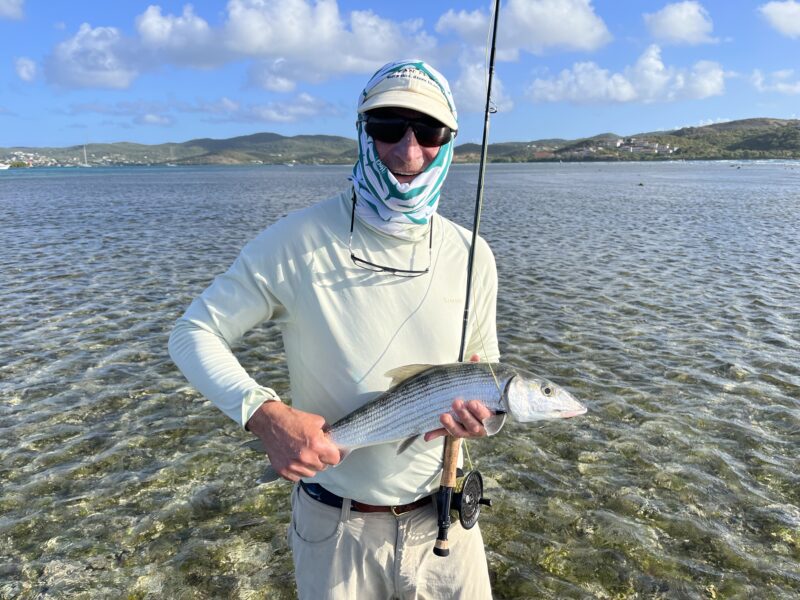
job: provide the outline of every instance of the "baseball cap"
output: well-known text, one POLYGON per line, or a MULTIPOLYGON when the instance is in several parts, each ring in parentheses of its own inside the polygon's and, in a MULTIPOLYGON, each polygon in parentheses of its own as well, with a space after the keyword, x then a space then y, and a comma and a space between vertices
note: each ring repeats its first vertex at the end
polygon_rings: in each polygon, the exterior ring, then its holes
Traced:
POLYGON ((443 76, 423 63, 419 63, 440 77, 441 81, 436 81, 426 72, 417 68, 411 63, 399 69, 391 70, 365 89, 358 107, 358 114, 377 108, 398 107, 415 110, 434 118, 455 131, 458 127, 457 118, 452 100, 448 100, 449 88, 443 76))

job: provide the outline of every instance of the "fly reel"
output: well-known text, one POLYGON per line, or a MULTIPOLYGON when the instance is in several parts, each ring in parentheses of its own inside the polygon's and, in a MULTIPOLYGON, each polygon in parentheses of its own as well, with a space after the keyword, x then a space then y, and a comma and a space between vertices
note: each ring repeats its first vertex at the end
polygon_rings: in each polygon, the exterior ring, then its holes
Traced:
POLYGON ((487 506, 491 507, 492 501, 483 497, 483 483, 481 475, 478 471, 470 471, 463 476, 458 478, 456 484, 452 500, 452 507, 458 514, 460 523, 464 529, 471 529, 477 522, 480 515, 481 505, 487 506))

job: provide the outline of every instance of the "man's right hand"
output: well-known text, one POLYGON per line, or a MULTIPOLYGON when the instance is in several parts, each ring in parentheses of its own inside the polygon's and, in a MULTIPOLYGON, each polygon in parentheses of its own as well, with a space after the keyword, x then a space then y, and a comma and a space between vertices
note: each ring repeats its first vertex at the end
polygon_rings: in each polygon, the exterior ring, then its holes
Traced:
POLYGON ((280 476, 290 481, 296 482, 302 477, 313 477, 317 472, 340 462, 341 454, 338 448, 332 443, 324 432, 325 419, 318 415, 297 410, 279 401, 272 401, 263 403, 247 422, 247 428, 262 441, 273 467, 280 476))

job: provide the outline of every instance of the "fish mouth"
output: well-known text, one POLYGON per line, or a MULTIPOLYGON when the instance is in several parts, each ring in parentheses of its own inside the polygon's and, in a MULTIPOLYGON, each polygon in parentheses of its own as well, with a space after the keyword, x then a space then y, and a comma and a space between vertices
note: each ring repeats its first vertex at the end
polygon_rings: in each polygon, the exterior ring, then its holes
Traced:
POLYGON ((570 418, 582 415, 586 413, 588 409, 583 406, 581 406, 578 408, 568 410, 560 411, 557 414, 558 417, 563 418, 570 418))

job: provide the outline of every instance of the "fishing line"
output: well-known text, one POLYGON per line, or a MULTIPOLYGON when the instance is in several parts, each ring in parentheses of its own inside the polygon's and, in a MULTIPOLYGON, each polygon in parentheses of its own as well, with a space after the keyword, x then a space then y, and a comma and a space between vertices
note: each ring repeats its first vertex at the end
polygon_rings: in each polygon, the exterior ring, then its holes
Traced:
MULTIPOLYGON (((484 357, 488 356, 481 327, 480 327, 477 322, 475 324, 483 353, 484 357)), ((499 391, 502 389, 491 362, 485 364, 487 364, 497 389, 499 391)), ((475 303, 475 292, 473 288, 472 292, 472 296, 473 304, 475 303)))
POLYGON ((468 466, 470 471, 474 469, 472 461, 470 455, 468 447, 468 445, 465 440, 465 442, 463 445, 466 461, 467 459, 468 466))
MULTIPOLYGON (((483 335, 482 329, 479 324, 475 320, 475 326, 477 330, 483 355, 484 357, 488 356, 483 335)), ((470 470, 473 470, 474 468, 469 452, 468 442, 467 438, 463 438, 462 443, 466 459, 470 470)), ((488 367, 493 379, 498 392, 501 392, 501 387, 495 371, 491 362, 487 362, 488 367)), ((472 303, 475 304, 475 291, 473 287, 472 294, 472 303)))

